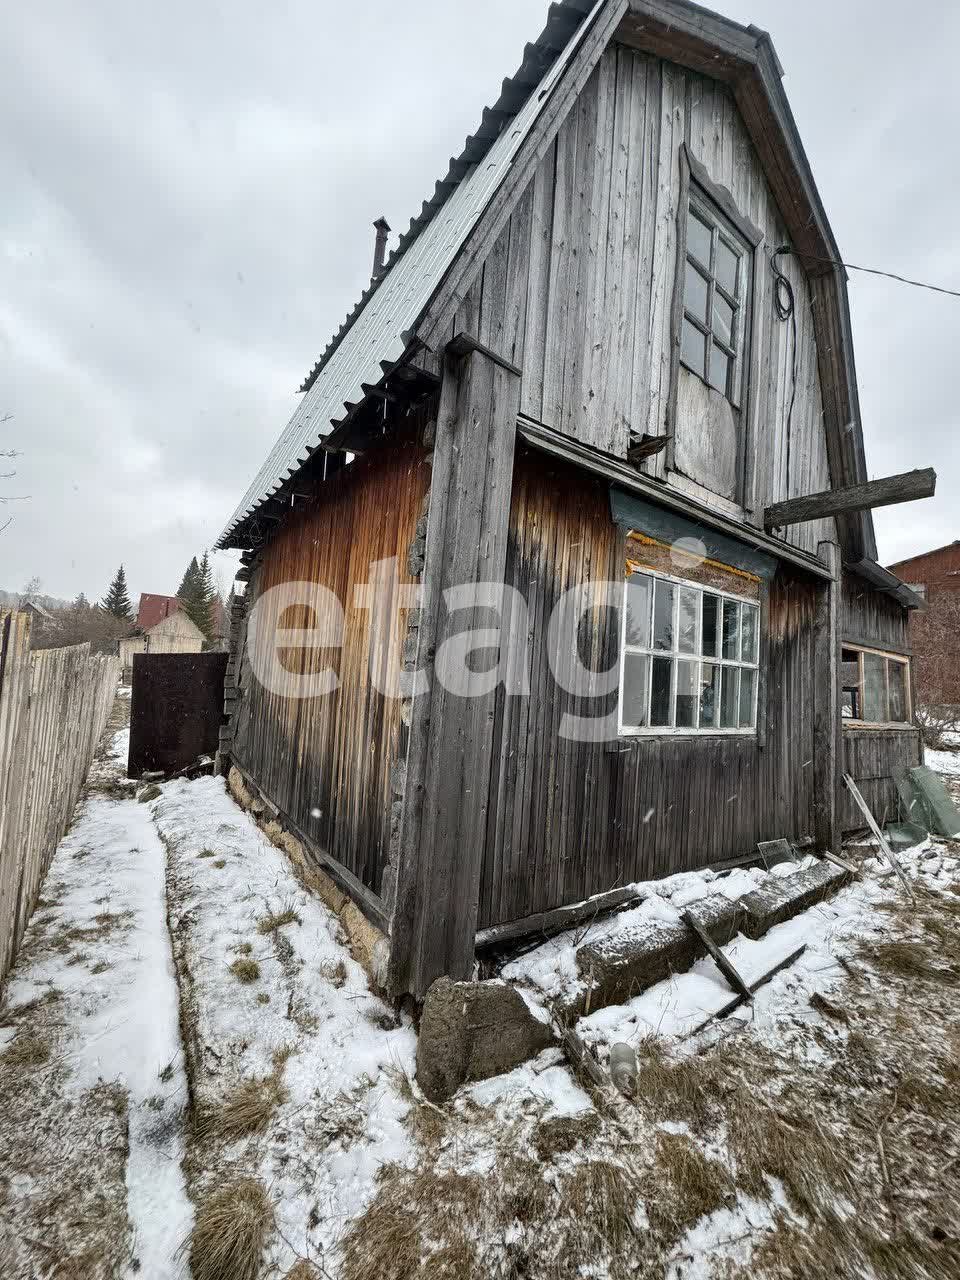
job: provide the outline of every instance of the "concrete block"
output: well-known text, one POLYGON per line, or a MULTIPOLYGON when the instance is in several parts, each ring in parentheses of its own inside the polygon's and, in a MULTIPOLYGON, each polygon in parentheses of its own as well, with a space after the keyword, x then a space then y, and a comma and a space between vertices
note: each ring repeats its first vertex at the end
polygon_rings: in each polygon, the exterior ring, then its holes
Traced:
POLYGON ((435 981, 427 992, 421 1017, 417 1050, 417 1080, 427 1098, 435 1104, 447 1100, 465 1083, 482 1080, 511 1070, 552 1044, 554 1039, 551 1027, 534 1016, 517 990, 502 981, 476 982, 455 982, 445 977, 435 981))

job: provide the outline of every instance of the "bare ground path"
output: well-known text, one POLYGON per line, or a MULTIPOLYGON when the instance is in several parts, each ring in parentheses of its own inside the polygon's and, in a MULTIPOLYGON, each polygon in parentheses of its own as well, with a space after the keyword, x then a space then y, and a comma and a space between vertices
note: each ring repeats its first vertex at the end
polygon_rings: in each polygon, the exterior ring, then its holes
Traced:
POLYGON ((165 851, 147 807, 134 801, 124 782, 127 700, 120 697, 72 829, 59 846, 9 984, 0 1019, 0 1273, 5 1280, 59 1277, 81 1280, 135 1275, 143 1280, 166 1280, 174 1275, 174 1252, 189 1230, 192 1214, 181 1171, 186 1084, 179 1030, 177 987, 166 920, 165 851))

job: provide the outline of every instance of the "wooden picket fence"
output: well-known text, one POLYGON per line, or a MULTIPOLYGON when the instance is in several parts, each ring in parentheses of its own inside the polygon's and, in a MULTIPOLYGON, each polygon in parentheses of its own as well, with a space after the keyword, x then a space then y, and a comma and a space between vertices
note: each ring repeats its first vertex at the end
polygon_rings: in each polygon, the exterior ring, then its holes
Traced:
POLYGON ((90 655, 89 644, 31 652, 29 618, 25 613, 0 611, 0 984, 4 980, 16 956, 55 849, 68 828, 95 751, 110 714, 120 674, 119 658, 90 655))

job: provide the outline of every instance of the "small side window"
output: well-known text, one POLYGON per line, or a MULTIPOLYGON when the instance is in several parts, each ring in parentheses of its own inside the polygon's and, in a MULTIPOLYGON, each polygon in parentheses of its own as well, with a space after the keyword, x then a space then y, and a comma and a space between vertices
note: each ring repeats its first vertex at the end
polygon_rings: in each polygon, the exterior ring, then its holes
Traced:
POLYGON ((844 721, 864 725, 905 725, 911 723, 912 713, 910 690, 910 660, 903 656, 845 645, 841 651, 841 715, 844 721))

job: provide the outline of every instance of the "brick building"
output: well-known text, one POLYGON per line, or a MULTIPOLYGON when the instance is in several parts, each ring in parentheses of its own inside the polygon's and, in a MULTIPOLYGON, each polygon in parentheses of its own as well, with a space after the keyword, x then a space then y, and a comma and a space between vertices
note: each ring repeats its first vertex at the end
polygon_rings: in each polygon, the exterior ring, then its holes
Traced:
POLYGON ((889 566, 890 570, 915 590, 926 602, 927 609, 913 612, 910 621, 910 639, 915 658, 914 663, 917 701, 922 705, 960 705, 960 539, 950 544, 889 566))

